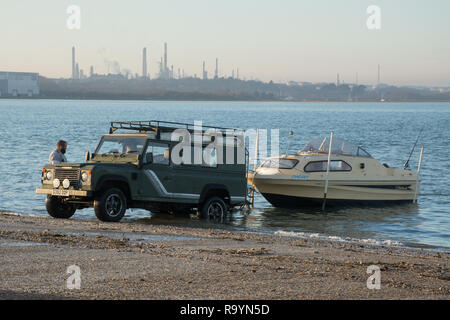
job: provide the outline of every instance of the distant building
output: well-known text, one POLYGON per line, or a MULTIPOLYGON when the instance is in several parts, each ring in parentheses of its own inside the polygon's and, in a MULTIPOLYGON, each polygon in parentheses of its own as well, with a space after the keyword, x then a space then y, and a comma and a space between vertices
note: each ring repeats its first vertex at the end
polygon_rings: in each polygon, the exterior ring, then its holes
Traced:
POLYGON ((39 95, 39 73, 12 72, 4 72, 0 71, 0 96, 32 96, 39 95))

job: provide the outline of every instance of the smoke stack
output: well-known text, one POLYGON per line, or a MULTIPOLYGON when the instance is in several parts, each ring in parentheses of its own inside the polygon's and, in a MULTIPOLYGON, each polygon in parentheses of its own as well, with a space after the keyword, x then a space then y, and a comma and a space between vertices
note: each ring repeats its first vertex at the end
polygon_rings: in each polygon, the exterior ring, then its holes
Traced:
POLYGON ((167 54, 167 43, 164 43, 164 71, 167 71, 168 70, 167 63, 168 65, 167 54))
POLYGON ((72 79, 75 79, 76 77, 76 73, 75 56, 75 48, 73 45, 72 50, 72 79))
POLYGON ((218 77, 218 58, 216 58, 216 63, 215 76, 214 76, 216 80, 218 77))
POLYGON ((144 46, 143 50, 143 54, 142 69, 142 78, 145 79, 147 78, 147 50, 144 46))
POLYGON ((76 63, 75 68, 75 79, 79 79, 79 75, 80 75, 79 71, 79 67, 78 63, 76 63))
POLYGON ((207 73, 205 67, 205 61, 203 61, 203 80, 206 80, 207 78, 207 73))

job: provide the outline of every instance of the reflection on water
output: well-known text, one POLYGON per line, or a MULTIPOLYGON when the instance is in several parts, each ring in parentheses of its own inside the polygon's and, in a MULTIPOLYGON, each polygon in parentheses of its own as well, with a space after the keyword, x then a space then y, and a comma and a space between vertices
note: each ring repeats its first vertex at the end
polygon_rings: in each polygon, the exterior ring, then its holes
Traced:
MULTIPOLYGON (((280 151, 286 150, 289 130, 295 131, 290 150, 300 150, 312 137, 328 135, 331 130, 337 135, 362 146, 376 158, 392 167, 399 167, 404 163, 425 119, 428 121, 418 145, 425 145, 422 172, 421 194, 417 205, 410 204, 381 208, 328 208, 326 213, 301 208, 294 210, 272 208, 260 195, 256 197, 254 212, 247 216, 239 211, 227 218, 221 228, 248 230, 273 233, 277 231, 315 233, 323 235, 358 238, 367 238, 450 247, 450 138, 450 103, 305 103, 217 102, 93 101, 1 99, 0 154, 0 209, 12 211, 46 215, 43 196, 35 194, 34 189, 39 187, 41 171, 58 139, 69 141, 67 156, 70 161, 83 162, 85 150, 94 150, 101 136, 108 132, 109 121, 153 119, 186 122, 202 120, 205 125, 214 125, 223 127, 280 129, 280 151)), ((157 214, 150 216, 148 212, 141 210, 128 210, 126 218, 139 223, 179 224, 185 226, 215 227, 216 225, 186 217, 157 214)), ((78 210, 74 219, 96 219, 92 209, 78 210)), ((413 169, 417 166, 418 151, 414 153, 410 163, 413 169)))
MULTIPOLYGON (((279 209, 281 208, 266 207, 261 209, 255 209, 253 213, 247 216, 240 214, 233 215, 229 222, 230 224, 242 226, 249 229, 264 230, 264 229, 315 233, 323 235, 334 235, 342 237, 347 237, 365 239, 387 239, 386 229, 393 231, 397 228, 405 228, 404 222, 409 222, 407 227, 413 227, 419 223, 416 219, 419 212, 418 204, 409 204, 397 205, 386 207, 353 207, 330 208, 322 212, 320 208, 279 209)), ((410 241, 399 231, 400 235, 391 234, 389 238, 400 241, 410 241)))
POLYGON ((419 246, 414 236, 408 237, 409 232, 414 233, 414 229, 420 227, 419 204, 400 204, 382 207, 370 207, 352 206, 327 209, 324 213, 320 208, 285 209, 271 207, 267 202, 263 207, 264 198, 257 198, 258 205, 248 214, 244 211, 234 210, 232 214, 228 214, 223 223, 216 223, 200 220, 193 215, 174 215, 163 213, 151 213, 141 210, 134 210, 133 214, 128 214, 128 219, 137 223, 150 224, 168 224, 186 227, 214 228, 273 233, 279 231, 285 231, 288 236, 290 232, 312 234, 317 234, 323 236, 331 235, 346 239, 367 239, 382 240, 389 239, 407 245, 419 246))

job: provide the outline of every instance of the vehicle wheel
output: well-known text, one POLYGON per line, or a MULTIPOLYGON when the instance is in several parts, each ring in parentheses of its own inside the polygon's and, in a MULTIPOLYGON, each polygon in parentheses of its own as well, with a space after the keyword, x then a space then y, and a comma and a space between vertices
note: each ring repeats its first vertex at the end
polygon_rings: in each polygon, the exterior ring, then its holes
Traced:
POLYGON ((99 220, 107 222, 117 222, 121 220, 124 215, 127 208, 126 197, 120 189, 116 188, 110 188, 103 192, 99 198, 94 200, 94 210, 96 215, 99 220))
POLYGON ((215 196, 214 197, 208 198, 204 204, 203 204, 201 212, 201 217, 204 219, 211 220, 217 222, 223 222, 224 217, 225 217, 227 210, 227 206, 223 200, 222 198, 215 196))
POLYGON ((55 218, 67 219, 71 217, 72 217, 76 210, 76 208, 72 205, 64 203, 59 197, 52 196, 48 195, 50 196, 47 196, 45 204, 46 204, 46 208, 49 215, 55 218))

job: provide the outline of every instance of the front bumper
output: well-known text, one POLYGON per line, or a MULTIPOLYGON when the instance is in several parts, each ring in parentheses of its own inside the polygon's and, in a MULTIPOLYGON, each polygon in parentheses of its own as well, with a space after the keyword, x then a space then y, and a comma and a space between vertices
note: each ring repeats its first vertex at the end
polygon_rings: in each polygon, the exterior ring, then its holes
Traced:
MULTIPOLYGON (((70 189, 69 192, 69 196, 85 197, 89 197, 92 196, 92 191, 76 190, 70 189)), ((53 189, 47 189, 39 188, 35 190, 37 194, 43 194, 52 195, 53 193, 53 189)))

